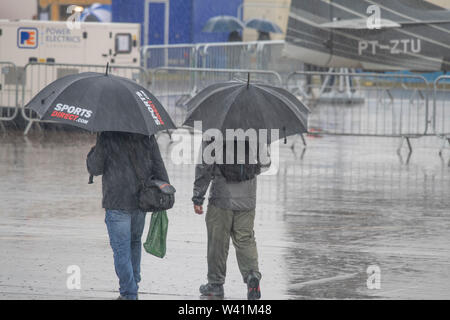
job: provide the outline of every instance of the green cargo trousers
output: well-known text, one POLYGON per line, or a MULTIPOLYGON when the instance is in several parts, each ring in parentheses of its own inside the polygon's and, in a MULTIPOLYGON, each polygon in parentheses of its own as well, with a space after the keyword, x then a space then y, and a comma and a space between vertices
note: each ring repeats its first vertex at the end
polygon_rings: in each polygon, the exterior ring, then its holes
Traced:
POLYGON ((226 275, 226 266, 229 248, 230 238, 231 236, 235 249, 239 268, 242 276, 245 283, 250 272, 253 272, 260 280, 261 276, 258 266, 258 254, 253 230, 254 226, 255 210, 247 211, 237 211, 222 209, 208 204, 206 215, 206 222, 208 238, 207 251, 208 273, 208 282, 212 284, 224 284, 226 275))

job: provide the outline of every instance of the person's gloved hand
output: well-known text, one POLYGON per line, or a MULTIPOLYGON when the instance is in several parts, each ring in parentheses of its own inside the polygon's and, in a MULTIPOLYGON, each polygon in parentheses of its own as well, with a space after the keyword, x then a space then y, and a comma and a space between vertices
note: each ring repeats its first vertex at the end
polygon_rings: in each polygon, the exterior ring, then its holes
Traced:
POLYGON ((195 213, 200 215, 203 214, 203 209, 201 205, 194 205, 194 209, 195 213))

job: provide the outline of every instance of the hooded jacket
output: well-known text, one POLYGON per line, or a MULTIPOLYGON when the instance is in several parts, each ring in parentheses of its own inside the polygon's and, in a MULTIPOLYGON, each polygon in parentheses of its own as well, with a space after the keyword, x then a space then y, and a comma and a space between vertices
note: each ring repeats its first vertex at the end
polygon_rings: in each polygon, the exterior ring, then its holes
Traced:
POLYGON ((95 176, 102 175, 102 190, 103 196, 102 205, 104 209, 127 210, 134 210, 139 209, 138 200, 138 192, 141 185, 140 178, 137 177, 135 169, 131 161, 132 156, 132 152, 136 152, 137 166, 139 166, 139 172, 144 172, 147 177, 152 176, 157 179, 170 183, 155 137, 129 133, 109 132, 104 132, 100 134, 96 145, 91 149, 87 156, 87 168, 89 173, 95 176))

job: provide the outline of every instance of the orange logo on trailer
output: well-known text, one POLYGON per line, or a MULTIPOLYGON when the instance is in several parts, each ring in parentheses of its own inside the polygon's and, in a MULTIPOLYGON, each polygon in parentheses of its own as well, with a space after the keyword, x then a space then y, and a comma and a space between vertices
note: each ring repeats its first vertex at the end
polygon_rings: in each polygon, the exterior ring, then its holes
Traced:
POLYGON ((18 28, 17 37, 17 45, 19 48, 23 48, 32 49, 37 48, 38 44, 38 30, 35 28, 24 28, 20 27, 22 28, 18 28))

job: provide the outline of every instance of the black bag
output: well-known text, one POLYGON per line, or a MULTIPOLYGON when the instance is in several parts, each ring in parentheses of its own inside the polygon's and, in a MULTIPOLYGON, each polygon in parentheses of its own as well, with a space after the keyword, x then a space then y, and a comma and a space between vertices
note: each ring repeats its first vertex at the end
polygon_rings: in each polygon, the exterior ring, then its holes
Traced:
POLYGON ((137 165, 137 159, 135 150, 133 150, 132 155, 130 159, 135 171, 138 181, 140 181, 140 186, 138 194, 139 207, 142 211, 149 212, 153 212, 167 210, 172 208, 174 204, 175 200, 175 195, 176 189, 171 185, 167 182, 155 179, 151 176, 146 179, 143 176, 141 171, 137 165))
MULTIPOLYGON (((245 160, 243 164, 238 163, 237 154, 238 143, 236 139, 234 142, 234 164, 226 164, 226 143, 224 143, 223 156, 223 164, 217 164, 220 171, 227 181, 232 182, 240 182, 250 180, 252 179, 261 173, 261 165, 259 161, 259 156, 256 157, 256 163, 251 163, 250 158, 250 148, 248 139, 245 142, 245 160)), ((259 150, 257 150, 258 155, 259 150)))
POLYGON ((146 212, 153 212, 167 210, 172 208, 174 204, 175 200, 174 194, 176 190, 173 186, 161 180, 151 179, 148 184, 143 184, 139 192, 139 205, 140 209, 146 212))

